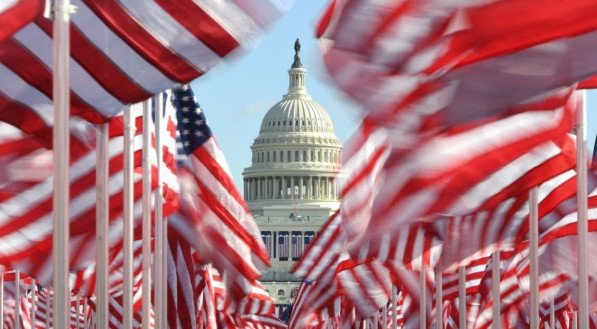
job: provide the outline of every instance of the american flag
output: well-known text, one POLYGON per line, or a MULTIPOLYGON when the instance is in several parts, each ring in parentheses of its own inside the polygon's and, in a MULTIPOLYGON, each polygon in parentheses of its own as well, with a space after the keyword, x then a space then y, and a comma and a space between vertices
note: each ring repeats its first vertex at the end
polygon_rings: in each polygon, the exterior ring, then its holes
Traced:
MULTIPOLYGON (((235 49, 250 49, 257 39, 286 10, 276 1, 232 1, 226 2, 162 0, 142 3, 113 1, 72 0, 71 4, 78 9, 70 17, 71 26, 71 113, 95 122, 104 121, 120 112, 125 105, 139 102, 180 82, 189 82, 203 74, 235 49)), ((0 3, 0 17, 3 23, 0 33, 1 48, 0 65, 0 120, 9 122, 29 132, 47 131, 52 125, 52 22, 40 14, 41 0, 9 0, 0 3)))
POLYGON ((272 233, 269 231, 262 231, 261 233, 264 244, 270 258, 273 256, 272 249, 273 244, 272 241, 272 233))
POLYGON ((384 305, 386 305, 391 296, 392 284, 389 271, 384 266, 381 262, 375 259, 373 259, 363 262, 343 261, 338 267, 342 269, 337 273, 337 280, 345 296, 355 308, 357 314, 362 318, 367 318, 372 316, 384 305))
POLYGON ((278 258, 281 260, 288 260, 289 256, 289 232, 285 231, 280 231, 278 234, 278 258))
POLYGON ((205 116, 195 99, 192 91, 186 84, 172 90, 172 104, 177 110, 178 131, 180 132, 180 142, 186 157, 180 164, 179 168, 180 194, 179 192, 180 213, 170 217, 170 225, 185 240, 199 252, 204 261, 210 261, 228 279, 236 282, 238 288, 249 289, 246 280, 251 281, 258 278, 261 270, 269 263, 269 258, 256 224, 244 200, 235 186, 224 157, 207 124, 205 116))
POLYGON ((303 248, 302 243, 301 245, 302 236, 301 232, 294 232, 293 230, 291 237, 291 254, 292 260, 296 261, 297 260, 302 256, 303 248))
POLYGON ((195 267, 192 254, 193 252, 192 248, 184 241, 171 232, 169 232, 168 237, 167 264, 169 273, 167 279, 168 286, 167 293, 167 299, 168 309, 167 316, 169 327, 173 329, 177 328, 192 329, 196 329, 196 322, 199 315, 199 311, 196 304, 198 296, 195 290, 195 267))
POLYGON ((7 0, 0 3, 0 19, 3 23, 3 25, 0 29, 0 42, 11 35, 23 26, 30 22, 39 12, 42 7, 43 2, 36 0, 7 0))
POLYGON ((452 2, 445 0, 415 3, 406 7, 401 2, 383 1, 349 1, 332 1, 318 27, 318 34, 322 39, 324 61, 331 76, 340 88, 363 105, 362 109, 376 117, 377 121, 402 133, 417 133, 439 127, 503 114, 511 107, 547 91, 573 84, 597 73, 594 67, 569 70, 570 61, 576 64, 591 60, 580 55, 585 52, 594 50, 597 24, 585 11, 597 9, 597 5, 592 0, 578 0, 572 7, 558 1, 549 1, 538 14, 513 17, 509 13, 531 11, 539 1, 529 0, 513 3, 509 1, 493 1, 480 4, 476 2, 452 2), (523 70, 519 68, 539 62, 554 69, 554 74, 547 78, 540 77, 532 70, 523 70), (478 85, 482 81, 487 82, 481 90, 478 85), (543 27, 545 20, 550 22, 549 28, 543 27), (587 50, 587 42, 594 46, 591 50, 587 50), (551 51, 552 47, 559 48, 558 52, 551 51), (575 16, 574 22, 570 19, 567 15, 575 16))
MULTIPOLYGON (((11 240, 15 243, 10 250, 0 250, 0 258, 11 264, 11 268, 17 268, 37 279, 40 284, 45 284, 50 279, 52 263, 51 251, 52 229, 52 177, 47 178, 0 202, 3 207, 10 207, 10 212, 5 208, 0 213, 0 217, 5 218, 2 225, 6 228, 1 234, 3 239, 11 240), (19 249, 15 249, 18 240, 19 249), (32 234, 36 237, 27 239, 32 234)), ((92 148, 73 159, 69 171, 71 208, 70 213, 71 237, 69 241, 71 250, 76 250, 76 253, 71 253, 71 268, 75 269, 88 264, 93 256, 95 229, 88 219, 94 217, 96 204, 95 189, 96 151, 92 148)), ((111 239, 110 243, 114 245, 121 235, 122 231, 118 229, 121 225, 122 189, 123 148, 122 123, 121 117, 116 117, 109 122, 110 136, 108 151, 110 174, 109 180, 111 188, 109 192, 110 204, 114 211, 110 211, 111 239)), ((134 106, 133 111, 136 118, 137 127, 133 142, 134 152, 134 164, 137 168, 141 163, 141 134, 143 130, 140 124, 141 113, 140 108, 134 106)), ((135 218, 141 218, 141 175, 136 171, 133 178, 135 186, 134 203, 135 218)))

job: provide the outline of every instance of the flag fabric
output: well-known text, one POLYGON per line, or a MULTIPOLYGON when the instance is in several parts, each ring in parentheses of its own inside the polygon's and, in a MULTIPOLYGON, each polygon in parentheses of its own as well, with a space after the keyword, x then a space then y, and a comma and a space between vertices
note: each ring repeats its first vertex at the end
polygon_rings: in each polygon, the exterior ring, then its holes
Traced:
MULTIPOLYGON (((465 267, 465 290, 467 295, 473 295, 479 292, 481 281, 486 272, 491 271, 491 268, 488 268, 490 256, 486 256, 474 260, 465 267)), ((442 298, 448 300, 458 298, 458 272, 444 272, 442 275, 442 298)))
POLYGON ((278 251, 278 258, 281 260, 288 260, 289 257, 290 241, 289 233, 286 231, 282 231, 278 232, 278 241, 277 245, 278 251))
POLYGON ((305 281, 302 282, 295 300, 290 319, 288 324, 289 328, 324 328, 328 325, 332 326, 341 320, 341 315, 345 310, 346 299, 344 299, 339 289, 337 277, 337 267, 341 262, 337 262, 334 267, 327 271, 320 281, 315 282, 305 281))
MULTIPOLYGON (((247 3, 237 1, 224 3, 162 0, 141 5, 131 2, 109 2, 93 0, 72 0, 71 5, 78 9, 70 16, 71 28, 70 77, 70 113, 94 122, 103 122, 119 113, 126 105, 137 103, 173 86, 177 82, 189 82, 200 76, 236 49, 249 49, 254 45, 257 37, 265 32, 288 6, 277 0, 254 1, 247 3)), ((39 14, 42 0, 11 0, 0 5, 1 20, 9 23, 0 30, 0 103, 0 121, 5 121, 29 133, 51 136, 52 118, 52 21, 39 14), (25 25, 14 34, 15 28, 25 25)))
POLYGON ((9 37, 21 28, 32 21, 40 12, 43 8, 43 2, 39 0, 7 0, 0 4, 0 21, 4 22, 0 30, 0 42, 9 37))
POLYGON ((177 110, 177 118, 181 141, 186 157, 179 166, 180 192, 179 196, 180 212, 170 218, 169 225, 186 241, 197 250, 203 262, 212 262, 228 281, 229 294, 234 295, 245 289, 250 289, 250 282, 258 278, 262 269, 269 264, 269 258, 255 222, 245 202, 235 186, 223 155, 207 124, 202 110, 197 103, 191 89, 184 85, 172 91, 173 96, 172 103, 177 110))
POLYGON ((302 237, 302 233, 293 231, 292 233, 291 231, 291 242, 290 240, 291 248, 291 256, 293 261, 294 261, 298 260, 301 256, 303 252, 302 237))
POLYGON ((532 133, 526 136, 517 135, 521 128, 513 128, 519 123, 524 123, 514 116, 507 119, 490 122, 463 130, 455 128, 454 133, 447 133, 441 137, 434 137, 435 141, 428 141, 405 159, 390 159, 385 169, 385 179, 374 201, 370 218, 375 218, 367 228, 367 233, 358 242, 354 242, 354 252, 364 244, 369 244, 369 255, 380 254, 381 235, 394 234, 407 223, 419 220, 431 220, 437 214, 468 214, 477 210, 526 191, 530 188, 560 173, 566 171, 574 165, 573 152, 564 138, 546 142, 528 147, 523 145, 527 142, 534 144, 532 133), (492 134, 500 130, 513 139, 494 139, 492 134), (436 158, 449 159, 441 162, 431 160, 436 158), (547 167, 541 171, 537 167, 547 167))
POLYGON ((391 296, 392 284, 389 271, 380 261, 373 259, 364 263, 340 264, 343 268, 338 274, 338 282, 345 296, 355 308, 357 315, 361 318, 368 318, 374 315, 382 306, 387 304, 391 296))
POLYGON ((272 239, 273 241, 272 233, 269 231, 266 232, 262 231, 261 233, 264 244, 270 258, 273 257, 273 246, 272 239))
MULTIPOLYGON (((46 177, 44 180, 1 202, 3 223, 0 235, 7 241, 12 241, 10 247, 0 251, 0 261, 33 277, 41 284, 47 283, 51 276, 52 260, 51 254, 52 248, 52 177, 46 177)), ((70 211, 71 221, 71 237, 69 244, 72 251, 70 268, 74 270, 85 267, 94 256, 94 240, 95 224, 87 219, 95 217, 95 181, 96 153, 93 149, 74 159, 69 171, 71 207, 70 211)), ((111 137, 109 143, 110 187, 110 213, 112 245, 121 235, 121 230, 116 229, 121 212, 122 196, 123 137, 121 130, 111 137)), ((135 216, 140 219, 141 211, 141 174, 134 173, 135 195, 135 216)), ((135 152, 134 160, 135 166, 141 165, 141 139, 142 127, 138 126, 133 144, 135 152)), ((116 130, 121 121, 116 118, 110 125, 116 130)), ((135 113, 140 118, 141 110, 135 113)))
POLYGON ((298 262, 293 266, 292 271, 296 276, 301 277, 308 281, 314 281, 320 279, 335 263, 339 257, 341 249, 345 242, 345 235, 342 230, 342 218, 337 211, 325 222, 316 238, 314 239, 298 262))
POLYGON ((191 247, 175 235, 169 232, 168 241, 167 260, 168 272, 167 283, 168 281, 167 297, 168 311, 167 315, 169 328, 174 329, 182 328, 196 329, 198 315, 197 302, 198 297, 195 288, 195 267, 191 247))
POLYGON ((321 19, 317 33, 322 39, 324 61, 329 72, 339 87, 362 104, 365 111, 372 114, 380 124, 395 127, 407 135, 429 129, 507 113, 508 109, 549 91, 572 84, 595 74, 593 68, 580 69, 568 66, 569 62, 590 64, 590 59, 582 54, 591 47, 585 43, 597 36, 593 31, 597 26, 583 11, 595 9, 595 4, 589 0, 577 1, 573 7, 557 1, 548 1, 540 12, 532 15, 510 15, 513 10, 522 13, 545 3, 534 0, 516 1, 493 1, 488 3, 437 1, 414 3, 407 6, 395 2, 349 1, 332 1, 321 19), (532 65, 540 62, 555 70, 546 78, 532 65), (560 17, 563 11, 575 16, 574 24, 566 17, 560 17), (550 22, 549 28, 545 28, 543 22, 550 22))
POLYGON ((349 142, 343 154, 345 175, 340 178, 340 191, 341 199, 340 210, 333 214, 322 227, 317 237, 306 246, 304 255, 293 267, 292 272, 296 275, 310 281, 320 280, 323 272, 332 267, 339 257, 341 250, 349 239, 357 239, 364 231, 368 224, 370 219, 372 203, 378 190, 378 185, 383 176, 383 166, 389 155, 389 137, 387 131, 366 118, 365 118, 356 132, 349 142))
POLYGON ((286 325, 274 316, 275 301, 269 295, 258 281, 254 282, 247 295, 237 302, 231 300, 222 278, 216 269, 208 265, 201 267, 201 279, 198 288, 201 301, 200 316, 204 328, 286 328, 286 325))

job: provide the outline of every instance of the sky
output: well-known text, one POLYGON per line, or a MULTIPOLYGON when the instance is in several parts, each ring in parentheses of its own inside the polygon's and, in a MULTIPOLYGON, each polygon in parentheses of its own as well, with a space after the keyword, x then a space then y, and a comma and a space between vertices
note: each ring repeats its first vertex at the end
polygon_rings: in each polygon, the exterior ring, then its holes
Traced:
MULTIPOLYGON (((327 1, 319 0, 296 0, 292 7, 268 33, 264 35, 254 49, 246 53, 234 54, 234 58, 229 59, 196 80, 191 85, 199 102, 205 113, 209 124, 226 158, 236 184, 242 192, 242 171, 251 165, 251 145, 258 134, 262 118, 273 105, 281 100, 288 87, 288 70, 293 60, 294 52, 293 43, 298 37, 301 42, 301 60, 308 72, 306 83, 309 94, 326 109, 332 119, 337 135, 344 144, 360 122, 358 106, 340 92, 329 79, 321 60, 321 55, 317 41, 314 36, 314 27, 327 1)), ((587 104, 588 136, 588 148, 592 151, 597 131, 597 91, 589 91, 587 104)))

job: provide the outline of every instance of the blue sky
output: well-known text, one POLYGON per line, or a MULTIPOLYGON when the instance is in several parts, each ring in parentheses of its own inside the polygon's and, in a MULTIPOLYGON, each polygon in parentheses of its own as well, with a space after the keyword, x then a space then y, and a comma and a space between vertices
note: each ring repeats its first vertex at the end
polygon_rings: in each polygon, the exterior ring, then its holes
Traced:
MULTIPOLYGON (((301 51, 302 62, 308 71, 307 88, 313 99, 325 107, 332 119, 339 139, 344 143, 355 129, 358 121, 358 107, 337 90, 328 78, 321 62, 319 49, 314 34, 314 26, 327 1, 318 0, 314 1, 297 0, 292 8, 274 27, 272 31, 264 36, 255 49, 245 54, 235 54, 236 58, 227 61, 192 83, 197 99, 205 111, 209 124, 225 154, 236 184, 242 189, 242 170, 250 165, 251 158, 250 145, 257 136, 262 119, 269 108, 279 101, 286 92, 288 85, 287 71, 292 63, 294 54, 293 45, 296 38, 300 38, 302 46, 301 51)), ((591 91, 588 97, 588 141, 591 152, 597 129, 597 92, 591 91)))

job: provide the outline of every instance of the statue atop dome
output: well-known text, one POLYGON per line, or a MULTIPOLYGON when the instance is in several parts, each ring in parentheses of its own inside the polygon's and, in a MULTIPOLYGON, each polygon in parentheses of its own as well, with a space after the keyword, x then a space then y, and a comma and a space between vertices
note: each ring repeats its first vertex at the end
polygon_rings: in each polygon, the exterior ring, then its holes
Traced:
POLYGON ((301 48, 300 40, 297 38, 294 44, 295 55, 294 56, 294 61, 291 67, 292 68, 302 68, 303 66, 301 62, 300 56, 300 52, 301 48))

